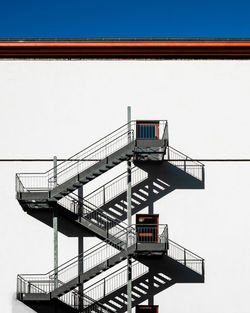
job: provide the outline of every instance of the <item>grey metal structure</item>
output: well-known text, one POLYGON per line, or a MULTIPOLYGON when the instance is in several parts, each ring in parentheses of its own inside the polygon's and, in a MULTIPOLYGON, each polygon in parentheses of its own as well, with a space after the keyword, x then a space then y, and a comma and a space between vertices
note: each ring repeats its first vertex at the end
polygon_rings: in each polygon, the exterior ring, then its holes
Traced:
MULTIPOLYGON (((127 222, 129 230, 132 224, 132 214, 131 207, 132 209, 131 197, 132 193, 131 176, 131 161, 130 158, 127 162, 127 222)), ((130 313, 132 312, 132 261, 130 256, 128 256, 127 261, 127 312, 130 313)), ((131 140, 131 129, 130 125, 131 121, 131 108, 129 105, 127 108, 127 112, 128 132, 128 142, 132 141, 131 140)), ((129 239, 128 237, 127 242, 129 239)))
MULTIPOLYGON (((53 228, 54 213, 57 218, 57 230, 68 237, 79 237, 79 254, 65 263, 45 274, 18 274, 17 279, 17 298, 37 312, 97 312, 125 312, 130 308, 127 290, 127 278, 131 276, 131 307, 148 300, 152 303, 154 295, 177 283, 204 283, 204 259, 169 239, 167 224, 157 224, 158 234, 156 241, 147 238, 143 241, 139 240, 136 225, 130 225, 125 222, 129 215, 128 195, 131 199, 131 215, 135 214, 147 207, 152 214, 154 202, 176 189, 204 189, 204 166, 169 146, 167 121, 147 121, 131 121, 73 156, 44 173, 16 173, 16 191, 17 199, 26 213, 53 228), (81 192, 82 186, 125 161, 131 160, 133 164, 131 171, 131 196, 127 194, 127 171, 87 195, 81 192), (81 250, 83 237, 97 237, 102 241, 85 251, 81 250), (131 274, 128 271, 126 260, 131 260, 131 274), (157 125, 157 131, 152 133, 152 126, 157 125)), ((147 234, 149 225, 145 225, 144 230, 147 234)))

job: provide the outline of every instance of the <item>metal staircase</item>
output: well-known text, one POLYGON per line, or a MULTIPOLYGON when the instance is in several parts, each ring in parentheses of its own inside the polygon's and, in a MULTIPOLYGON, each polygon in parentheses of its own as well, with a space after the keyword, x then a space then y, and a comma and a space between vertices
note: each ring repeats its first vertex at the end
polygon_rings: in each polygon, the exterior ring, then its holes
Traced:
MULTIPOLYGON (((144 134, 144 139, 138 136, 138 121, 132 121, 116 130, 45 173, 21 173, 16 175, 16 186, 17 198, 24 211, 52 227, 53 212, 57 212, 59 219, 58 230, 68 236, 94 236, 100 238, 102 242, 47 273, 36 275, 25 274, 17 276, 17 298, 38 312, 48 312, 60 307, 61 312, 125 312, 127 303, 126 298, 126 280, 127 270, 123 267, 95 283, 91 282, 96 276, 108 271, 129 257, 133 257, 133 278, 132 301, 133 307, 177 282, 204 282, 204 260, 188 250, 169 240, 167 225, 156 225, 159 229, 159 237, 155 242, 145 239, 145 243, 139 240, 135 224, 130 227, 124 222, 127 218, 126 185, 126 172, 120 175, 83 198, 75 194, 76 190, 124 161, 131 160, 135 163, 132 172, 132 214, 136 213, 155 201, 177 188, 187 188, 192 180, 192 188, 204 188, 204 167, 168 145, 167 121, 157 121, 160 133, 154 138, 144 134), (184 175, 184 184, 178 185, 172 181, 176 175, 184 175), (83 284, 91 283, 91 287, 86 287, 82 295, 76 289, 83 284), (84 271, 79 274, 79 263, 83 264, 84 271), (152 270, 154 267, 160 271, 152 270)), ((145 233, 149 226, 145 225, 145 233)))

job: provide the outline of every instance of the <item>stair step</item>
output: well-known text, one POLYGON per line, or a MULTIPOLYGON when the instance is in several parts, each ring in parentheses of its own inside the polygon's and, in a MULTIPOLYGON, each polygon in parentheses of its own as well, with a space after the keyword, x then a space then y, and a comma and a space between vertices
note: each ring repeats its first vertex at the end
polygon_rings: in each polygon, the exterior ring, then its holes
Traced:
POLYGON ((118 158, 120 159, 119 160, 123 161, 127 160, 127 157, 126 156, 122 156, 118 158))
POLYGON ((87 176, 86 179, 91 180, 95 178, 95 176, 87 176))
POLYGON ((79 182, 83 184, 87 183, 89 180, 85 177, 80 179, 79 178, 79 182))
POLYGON ((71 192, 67 191, 63 191, 59 193, 61 194, 59 195, 65 196, 69 194, 71 192))
POLYGON ((113 163, 112 165, 107 164, 106 167, 108 169, 110 169, 114 167, 113 163))
POLYGON ((135 154, 131 153, 126 153, 127 158, 128 157, 131 157, 135 154))
POLYGON ((77 188, 82 186, 83 184, 80 182, 76 183, 74 183, 73 186, 77 188))
POLYGON ((116 165, 117 165, 121 163, 121 161, 119 160, 115 160, 111 162, 116 165))
POLYGON ((98 170, 102 173, 105 173, 108 169, 100 169, 98 170))

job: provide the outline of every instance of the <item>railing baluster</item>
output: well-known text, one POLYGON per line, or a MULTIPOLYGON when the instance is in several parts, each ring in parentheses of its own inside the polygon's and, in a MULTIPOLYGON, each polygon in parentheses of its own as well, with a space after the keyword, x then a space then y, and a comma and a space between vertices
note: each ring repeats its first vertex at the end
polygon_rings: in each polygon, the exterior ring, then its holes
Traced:
POLYGON ((105 201, 105 185, 103 185, 103 204, 104 206, 106 202, 105 201))

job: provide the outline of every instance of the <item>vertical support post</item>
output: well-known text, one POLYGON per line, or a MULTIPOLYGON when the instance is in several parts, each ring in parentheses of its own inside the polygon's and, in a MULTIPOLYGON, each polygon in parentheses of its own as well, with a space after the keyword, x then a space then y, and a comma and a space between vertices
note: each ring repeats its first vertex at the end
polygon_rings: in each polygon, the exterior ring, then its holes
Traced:
MULTIPOLYGON (((57 210, 58 209, 54 208, 53 213, 53 223, 54 241, 54 288, 56 289, 58 286, 58 217, 57 210)), ((57 183, 57 158, 55 155, 53 158, 54 177, 54 187, 56 187, 57 183)))
POLYGON ((105 297, 106 293, 106 281, 105 276, 103 282, 104 282, 103 289, 103 297, 105 297))
MULTIPOLYGON (((127 211, 128 227, 127 246, 127 250, 129 247, 130 235, 130 231, 132 222, 131 201, 131 160, 130 158, 127 162, 127 211)), ((127 312, 130 313, 132 312, 132 262, 131 257, 127 256, 127 282, 127 312)), ((128 142, 132 141, 131 140, 131 108, 129 105, 127 108, 128 132, 128 142)))
POLYGON ((186 249, 184 249, 184 264, 186 267, 186 249))
MULTIPOLYGON (((148 177, 152 179, 149 180, 149 199, 148 214, 154 214, 154 203, 152 199, 154 194, 153 189, 154 188, 153 183, 153 177, 148 177)), ((152 292, 150 291, 153 290, 154 282, 154 277, 153 273, 149 270, 149 286, 148 301, 148 305, 154 305, 154 297, 152 292)))
MULTIPOLYGON (((83 262, 84 244, 84 240, 83 236, 79 235, 78 238, 78 253, 79 257, 78 264, 78 275, 80 276, 83 272, 84 268, 83 267, 83 262)), ((79 218, 81 218, 83 214, 83 187, 80 187, 78 190, 78 212, 79 218)), ((78 289, 79 295, 79 311, 80 313, 83 309, 84 305, 83 291, 84 289, 83 285, 84 284, 80 285, 78 289)))
MULTIPOLYGON (((130 158, 127 162, 127 209, 128 227, 130 228, 132 223, 132 219, 131 204, 131 160, 130 158)), ((131 108, 132 107, 128 106, 128 142, 132 141, 131 140, 131 108)))
POLYGON ((148 214, 154 214, 154 203, 152 199, 153 199, 154 194, 153 187, 154 189, 153 181, 153 177, 149 175, 149 183, 148 187, 149 187, 148 191, 149 191, 148 195, 149 199, 148 214))
POLYGON ((103 185, 103 204, 104 206, 106 202, 105 191, 105 185, 103 185))

